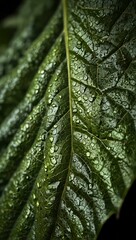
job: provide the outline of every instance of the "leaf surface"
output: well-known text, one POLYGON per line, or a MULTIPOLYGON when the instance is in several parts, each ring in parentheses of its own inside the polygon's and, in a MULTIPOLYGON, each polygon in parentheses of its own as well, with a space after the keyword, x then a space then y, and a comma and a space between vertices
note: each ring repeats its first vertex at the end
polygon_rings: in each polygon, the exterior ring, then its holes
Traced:
POLYGON ((1 117, 0 136, 1 149, 0 166, 0 188, 1 192, 0 203, 0 236, 4 239, 16 240, 21 239, 50 239, 55 240, 59 239, 88 240, 96 239, 101 227, 110 214, 118 212, 126 193, 135 177, 136 135, 136 83, 135 79, 136 73, 135 69, 136 65, 136 20, 135 13, 136 5, 134 0, 121 2, 113 1, 63 0, 50 21, 43 31, 32 44, 13 71, 1 79, 0 88, 1 93, 0 104, 1 117))

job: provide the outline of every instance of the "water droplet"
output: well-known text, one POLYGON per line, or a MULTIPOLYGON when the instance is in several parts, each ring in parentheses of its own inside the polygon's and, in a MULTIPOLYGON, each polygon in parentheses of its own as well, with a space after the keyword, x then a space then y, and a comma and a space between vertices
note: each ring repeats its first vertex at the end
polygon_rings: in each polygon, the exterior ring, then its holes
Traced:
POLYGON ((54 137, 50 137, 50 140, 52 143, 54 139, 52 138, 54 137))
POLYGON ((59 148, 56 144, 55 149, 56 152, 59 148))
POLYGON ((36 195, 34 193, 33 195, 33 199, 35 200, 36 199, 36 195))
POLYGON ((29 124, 27 124, 29 123, 25 124, 25 129, 28 129, 29 128, 29 124))
POLYGON ((39 90, 37 89, 36 88, 35 93, 38 94, 39 90))
POLYGON ((75 179, 74 178, 74 174, 72 173, 70 177, 71 180, 75 179))
POLYGON ((75 107, 73 110, 73 113, 76 113, 77 111, 77 109, 75 107))
POLYGON ((10 203, 8 203, 9 207, 12 207, 12 203, 8 202, 10 203))
POLYGON ((70 187, 68 186, 67 185, 67 190, 70 191, 70 187))
POLYGON ((133 80, 131 80, 130 83, 133 87, 134 86, 136 85, 136 82, 133 80))
POLYGON ((88 158, 90 156, 90 152, 87 152, 86 155, 88 158))
POLYGON ((54 147, 51 147, 50 149, 50 153, 54 153, 54 147))
POLYGON ((46 167, 44 168, 46 173, 48 170, 47 166, 44 166, 46 167))
POLYGON ((48 104, 51 104, 51 101, 53 100, 49 99, 48 102, 48 104))
POLYGON ((47 195, 50 194, 50 190, 46 190, 46 193, 47 195))
POLYGON ((76 82, 73 81, 72 84, 74 86, 76 86, 76 82))
POLYGON ((52 158, 52 163, 55 165, 57 162, 55 158, 52 158))
POLYGON ((84 99, 86 102, 88 98, 85 96, 84 95, 84 99))

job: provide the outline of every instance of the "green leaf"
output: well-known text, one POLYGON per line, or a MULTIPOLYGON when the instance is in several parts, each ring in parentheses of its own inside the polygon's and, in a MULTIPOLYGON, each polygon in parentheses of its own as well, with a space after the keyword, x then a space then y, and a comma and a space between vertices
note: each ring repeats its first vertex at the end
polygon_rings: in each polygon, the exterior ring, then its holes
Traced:
MULTIPOLYGON (((24 41, 20 50, 23 54, 18 55, 17 60, 9 69, 3 71, 0 83, 0 169, 0 233, 1 239, 17 240, 21 239, 56 240, 62 239, 93 240, 97 237, 101 227, 108 217, 113 213, 118 213, 124 198, 127 192, 136 176, 136 165, 135 161, 136 151, 136 70, 136 19, 135 14, 136 4, 134 0, 121 2, 115 0, 111 1, 63 0, 54 12, 46 26, 23 52, 24 41)), ((31 0, 32 4, 37 1, 31 0)), ((5 60, 7 55, 5 51, 5 60)))
POLYGON ((47 24, 52 15, 55 8, 56 8, 56 4, 54 0, 50 0, 50 2, 41 0, 39 0, 37 5, 37 0, 26 0, 24 4, 21 8, 16 18, 10 18, 5 21, 4 20, 4 24, 9 26, 9 27, 16 24, 17 26, 16 33, 10 42, 8 47, 5 52, 0 58, 0 77, 11 71, 18 63, 21 57, 24 56, 25 51, 31 46, 31 44, 36 38, 47 24))

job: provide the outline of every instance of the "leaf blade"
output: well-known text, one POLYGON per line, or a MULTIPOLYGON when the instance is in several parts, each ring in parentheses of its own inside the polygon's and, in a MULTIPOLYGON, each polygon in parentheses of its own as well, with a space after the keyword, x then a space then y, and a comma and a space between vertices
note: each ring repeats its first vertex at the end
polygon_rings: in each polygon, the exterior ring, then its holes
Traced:
MULTIPOLYGON (((98 234, 103 223, 112 212, 117 212, 122 203, 123 199, 135 176, 135 138, 136 134, 135 127, 135 100, 136 96, 135 71, 135 58, 136 54, 134 50, 135 34, 131 34, 135 26, 136 19, 133 13, 133 8, 134 1, 128 1, 120 5, 116 1, 107 3, 101 0, 97 2, 79 1, 70 0, 69 2, 63 0, 64 28, 64 35, 59 36, 58 41, 59 46, 56 51, 56 45, 52 45, 51 54, 47 55, 48 61, 42 64, 38 71, 38 79, 42 78, 41 74, 43 69, 51 71, 44 95, 27 117, 32 115, 36 106, 41 114, 39 106, 44 109, 39 130, 29 149, 21 160, 20 164, 9 181, 0 199, 2 214, 0 227, 3 238, 16 239, 23 235, 25 239, 95 239, 98 234), (128 19, 131 12, 132 20, 128 19), (59 64, 54 63, 59 58, 59 64), (7 224, 9 228, 7 233, 7 224)), ((15 145, 12 139, 11 144, 15 145)))

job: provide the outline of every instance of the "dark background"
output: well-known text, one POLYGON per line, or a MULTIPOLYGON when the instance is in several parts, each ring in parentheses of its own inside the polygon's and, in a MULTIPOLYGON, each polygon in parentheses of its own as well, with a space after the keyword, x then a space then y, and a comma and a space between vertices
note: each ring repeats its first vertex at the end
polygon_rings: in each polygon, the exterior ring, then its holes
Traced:
POLYGON ((120 210, 119 216, 118 218, 114 215, 111 216, 106 222, 102 228, 98 238, 98 240, 136 240, 136 182, 135 180, 126 196, 126 197, 120 210))
POLYGON ((0 20, 4 18, 6 18, 6 16, 13 14, 15 11, 16 13, 16 11, 18 7, 23 1, 24 0, 0 0, 0 20))
MULTIPOLYGON (((121 208, 120 213, 118 218, 114 215, 111 216, 106 222, 102 228, 99 235, 98 240, 113 240, 111 239, 118 240, 136 240, 136 181, 135 181, 132 186, 127 195, 123 204, 121 208)), ((0 0, 0 20, 4 19, 5 18, 10 15, 13 15, 17 10, 19 6, 23 1, 24 0, 0 0)), ((87 240, 85 239, 84 239, 82 240, 87 240)))

